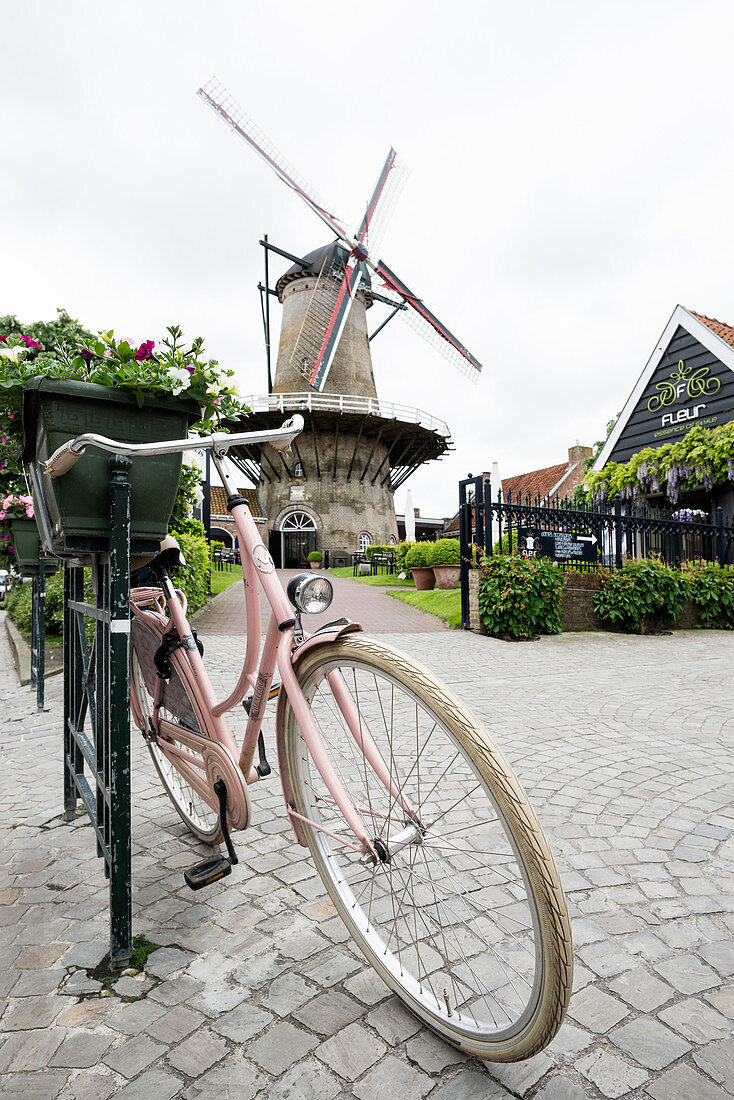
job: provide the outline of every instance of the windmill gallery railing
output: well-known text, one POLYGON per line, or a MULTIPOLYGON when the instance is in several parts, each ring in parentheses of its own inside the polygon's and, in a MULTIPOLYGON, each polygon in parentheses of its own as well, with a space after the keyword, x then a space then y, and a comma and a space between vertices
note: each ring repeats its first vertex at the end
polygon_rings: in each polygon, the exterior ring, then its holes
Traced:
POLYGON ((460 505, 459 514, 462 569, 462 622, 468 626, 468 576, 474 545, 486 553, 496 552, 556 560, 566 569, 588 571, 603 568, 620 568, 629 560, 654 556, 676 568, 686 561, 705 560, 725 565, 734 563, 734 520, 725 518, 720 507, 709 517, 684 510, 669 513, 643 504, 632 506, 618 497, 607 505, 584 506, 569 500, 545 500, 529 494, 499 494, 493 499, 490 480, 482 477, 460 481, 460 505))
POLYGON ((255 413, 271 411, 283 412, 298 411, 333 411, 378 417, 388 420, 397 420, 407 423, 417 424, 446 438, 450 437, 450 430, 445 422, 419 409, 383 401, 376 398, 309 391, 301 393, 251 395, 243 398, 244 403, 255 413))

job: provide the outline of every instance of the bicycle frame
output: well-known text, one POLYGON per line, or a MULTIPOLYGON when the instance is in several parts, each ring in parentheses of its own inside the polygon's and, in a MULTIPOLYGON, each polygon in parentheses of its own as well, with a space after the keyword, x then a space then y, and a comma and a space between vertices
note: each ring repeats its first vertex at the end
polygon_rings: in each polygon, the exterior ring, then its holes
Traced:
MULTIPOLYGON (((163 630, 161 599, 155 612, 146 611, 140 604, 150 604, 159 590, 135 588, 131 593, 132 613, 162 634, 174 627, 184 645, 171 655, 184 677, 203 720, 203 729, 232 755, 248 785, 260 779, 253 762, 275 667, 281 674, 281 690, 287 693, 312 760, 355 838, 356 844, 295 813, 282 746, 278 743, 279 767, 288 814, 298 842, 307 844, 301 824, 303 820, 361 854, 378 858, 361 820, 328 755, 306 699, 299 684, 294 664, 305 648, 326 644, 348 631, 362 630, 357 624, 341 623, 304 637, 302 645, 295 646, 295 613, 286 595, 247 504, 234 487, 220 455, 215 451, 213 460, 227 492, 231 514, 236 525, 245 592, 246 628, 246 650, 242 671, 231 693, 223 700, 218 700, 190 630, 184 605, 170 582, 163 587, 170 618, 163 630), (253 691, 243 743, 239 751, 223 716, 243 701, 249 691, 253 691), (263 589, 271 610, 260 660, 261 618, 259 586, 263 589)), ((383 757, 355 707, 339 671, 331 671, 326 674, 336 703, 350 732, 373 771, 406 815, 417 821, 416 810, 391 779, 383 757)), ((218 804, 199 760, 165 740, 165 728, 160 728, 164 738, 157 745, 212 808, 218 811, 218 804)), ((161 705, 163 681, 156 677, 154 708, 161 705)))

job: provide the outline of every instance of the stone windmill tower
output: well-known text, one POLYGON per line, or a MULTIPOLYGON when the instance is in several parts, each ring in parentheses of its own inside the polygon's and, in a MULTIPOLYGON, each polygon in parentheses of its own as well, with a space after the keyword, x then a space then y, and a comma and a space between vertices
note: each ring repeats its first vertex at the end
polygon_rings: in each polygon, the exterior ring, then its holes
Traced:
POLYGON ((197 93, 232 129, 250 145, 334 233, 337 241, 300 259, 264 243, 267 257, 269 249, 296 261, 276 282, 275 293, 284 308, 273 393, 245 398, 253 411, 246 423, 256 428, 280 424, 284 413, 301 412, 307 427, 288 458, 266 445, 238 449, 229 453, 260 489, 260 497, 267 513, 270 551, 279 566, 302 566, 310 549, 329 550, 332 564, 371 543, 391 543, 397 540, 393 493, 423 462, 439 457, 451 447, 448 426, 420 410, 394 406, 378 400, 374 379, 366 312, 376 300, 391 305, 468 375, 476 377, 482 366, 383 262, 371 259, 405 175, 396 155, 391 148, 354 238, 221 86, 212 82, 197 93))

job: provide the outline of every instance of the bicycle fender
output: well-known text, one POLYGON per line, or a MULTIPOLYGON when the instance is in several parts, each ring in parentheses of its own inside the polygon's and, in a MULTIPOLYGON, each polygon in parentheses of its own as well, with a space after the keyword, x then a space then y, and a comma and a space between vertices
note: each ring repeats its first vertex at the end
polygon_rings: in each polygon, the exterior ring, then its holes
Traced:
MULTIPOLYGON (((347 620, 335 623, 327 624, 308 638, 303 644, 294 650, 291 655, 291 662, 294 666, 306 652, 318 646, 333 642, 347 633, 364 632, 361 624, 347 620)), ((294 803, 293 794, 289 778, 285 752, 284 715, 285 693, 282 689, 278 697, 276 721, 276 747, 278 759, 278 766, 286 807, 292 807, 294 803)), ((299 845, 307 847, 307 842, 301 822, 296 818, 289 815, 290 822, 299 845)))

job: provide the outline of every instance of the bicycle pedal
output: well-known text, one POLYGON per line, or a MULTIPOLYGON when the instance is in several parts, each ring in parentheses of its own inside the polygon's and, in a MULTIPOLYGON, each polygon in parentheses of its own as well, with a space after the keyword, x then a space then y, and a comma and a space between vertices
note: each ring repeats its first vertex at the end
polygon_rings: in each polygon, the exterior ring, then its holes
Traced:
POLYGON ((232 864, 227 856, 217 856, 205 860, 193 866, 184 873, 185 883, 193 890, 198 890, 230 874, 232 869, 232 864))

